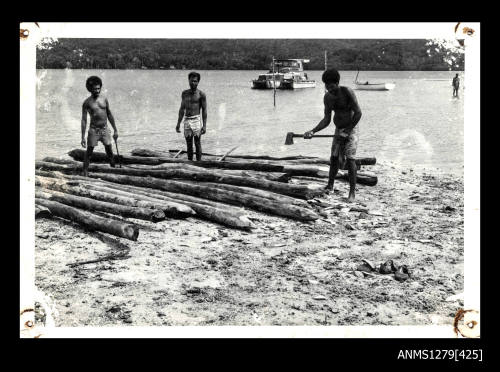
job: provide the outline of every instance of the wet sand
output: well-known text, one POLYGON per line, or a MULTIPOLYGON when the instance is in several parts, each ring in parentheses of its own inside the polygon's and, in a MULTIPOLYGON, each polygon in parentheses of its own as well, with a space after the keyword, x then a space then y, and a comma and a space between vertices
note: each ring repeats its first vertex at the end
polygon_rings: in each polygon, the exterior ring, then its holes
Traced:
POLYGON ((248 210, 256 228, 251 232, 234 230, 193 218, 182 220, 167 220, 157 223, 130 219, 140 226, 139 239, 134 242, 97 232, 91 232, 61 219, 37 219, 35 229, 36 287, 47 296, 53 309, 37 308, 37 322, 43 322, 43 313, 50 312, 56 326, 115 326, 238 325, 247 326, 270 325, 452 325, 455 313, 463 304, 461 300, 447 301, 450 296, 464 292, 464 239, 463 178, 430 171, 413 171, 382 163, 366 168, 378 176, 379 183, 374 187, 358 185, 356 204, 342 206, 348 193, 348 183, 336 181, 336 191, 320 198, 327 217, 313 223, 304 223, 248 210), (393 274, 366 273, 356 270, 364 258, 377 266, 391 258, 397 265, 407 265, 411 277, 404 282, 396 281, 393 274), (367 208, 369 213, 349 210, 350 207, 367 208))

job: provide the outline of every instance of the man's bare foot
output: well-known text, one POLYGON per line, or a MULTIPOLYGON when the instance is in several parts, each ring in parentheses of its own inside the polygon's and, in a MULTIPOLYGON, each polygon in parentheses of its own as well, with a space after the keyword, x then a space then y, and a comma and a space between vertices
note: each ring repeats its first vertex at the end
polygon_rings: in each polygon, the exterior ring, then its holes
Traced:
POLYGON ((354 193, 350 193, 348 198, 347 201, 349 203, 350 203, 354 202, 355 198, 355 194, 354 193))
POLYGON ((328 184, 325 186, 325 190, 332 191, 333 189, 333 184, 328 184))

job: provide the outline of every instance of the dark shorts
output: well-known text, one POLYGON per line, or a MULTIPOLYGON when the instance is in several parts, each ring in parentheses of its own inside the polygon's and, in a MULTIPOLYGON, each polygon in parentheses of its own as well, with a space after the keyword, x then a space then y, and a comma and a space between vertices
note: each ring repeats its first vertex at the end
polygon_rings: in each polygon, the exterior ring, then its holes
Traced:
POLYGON ((111 135, 108 127, 107 126, 103 128, 94 128, 90 127, 88 132, 87 145, 93 147, 97 146, 98 142, 101 141, 106 147, 106 145, 110 145, 112 144, 111 135))
POLYGON ((331 156, 335 157, 351 159, 355 159, 357 148, 359 136, 359 129, 356 125, 346 138, 339 137, 343 130, 338 128, 335 130, 334 137, 332 143, 331 156))

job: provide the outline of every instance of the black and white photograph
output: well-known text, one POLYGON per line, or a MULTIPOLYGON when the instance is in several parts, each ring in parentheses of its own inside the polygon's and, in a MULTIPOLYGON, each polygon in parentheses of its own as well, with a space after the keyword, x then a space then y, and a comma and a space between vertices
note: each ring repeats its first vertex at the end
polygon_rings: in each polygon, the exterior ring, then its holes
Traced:
POLYGON ((222 337, 479 337, 479 132, 475 124, 479 119, 479 23, 338 24, 290 23, 179 24, 167 23, 88 23, 20 23, 21 67, 21 240, 21 337, 57 337, 82 334, 97 336, 222 337))

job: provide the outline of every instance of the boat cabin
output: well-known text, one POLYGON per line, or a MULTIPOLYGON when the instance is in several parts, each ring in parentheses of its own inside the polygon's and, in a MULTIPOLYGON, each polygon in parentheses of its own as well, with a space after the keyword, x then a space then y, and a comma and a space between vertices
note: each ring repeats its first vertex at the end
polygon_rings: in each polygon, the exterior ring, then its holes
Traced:
MULTIPOLYGON (((308 63, 310 61, 307 59, 277 59, 274 61, 275 71, 278 72, 283 73, 298 72, 302 72, 303 70, 304 63, 308 63)), ((273 67, 271 62, 270 70, 271 72, 273 67)))

